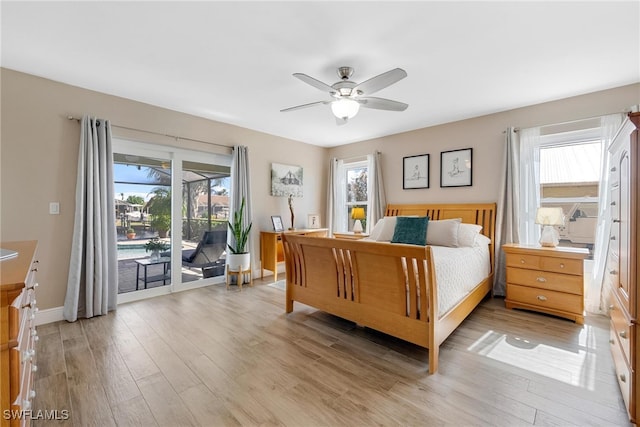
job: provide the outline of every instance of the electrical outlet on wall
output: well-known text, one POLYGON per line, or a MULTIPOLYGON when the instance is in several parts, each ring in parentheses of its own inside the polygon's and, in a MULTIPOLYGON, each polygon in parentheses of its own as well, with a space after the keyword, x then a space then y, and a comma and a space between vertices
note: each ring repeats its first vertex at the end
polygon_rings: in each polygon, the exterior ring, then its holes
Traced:
POLYGON ((49 207, 49 213, 53 215, 58 215, 60 212, 60 206, 59 202, 50 202, 49 207))

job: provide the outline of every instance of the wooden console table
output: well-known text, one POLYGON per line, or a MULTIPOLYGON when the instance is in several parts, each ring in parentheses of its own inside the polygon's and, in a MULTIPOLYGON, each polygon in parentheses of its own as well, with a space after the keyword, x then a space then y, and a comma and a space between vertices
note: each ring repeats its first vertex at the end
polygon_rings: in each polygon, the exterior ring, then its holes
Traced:
POLYGON ((280 232, 268 231, 261 231, 260 236, 260 249, 261 271, 261 278, 264 278, 264 269, 273 271, 274 275, 274 281, 277 281, 277 264, 284 261, 284 254, 282 244, 282 234, 299 234, 320 237, 326 237, 329 229, 323 228, 318 229, 299 229, 280 232))

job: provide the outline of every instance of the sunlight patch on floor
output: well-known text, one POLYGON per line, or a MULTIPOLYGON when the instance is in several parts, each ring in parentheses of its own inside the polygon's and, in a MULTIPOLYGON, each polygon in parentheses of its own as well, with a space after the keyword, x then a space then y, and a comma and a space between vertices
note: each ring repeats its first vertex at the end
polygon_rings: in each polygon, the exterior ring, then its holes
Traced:
POLYGON ((589 390, 595 390, 596 364, 595 339, 590 326, 585 325, 579 334, 577 342, 567 342, 556 346, 534 341, 524 337, 510 334, 505 334, 489 331, 469 347, 468 350, 482 356, 562 382, 589 390))

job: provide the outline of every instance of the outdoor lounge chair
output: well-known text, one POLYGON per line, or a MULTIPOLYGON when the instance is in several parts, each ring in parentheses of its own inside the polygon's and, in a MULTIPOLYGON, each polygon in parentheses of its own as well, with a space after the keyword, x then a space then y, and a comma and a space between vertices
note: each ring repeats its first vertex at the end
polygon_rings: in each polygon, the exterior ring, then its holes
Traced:
MULTIPOLYGON (((190 268, 201 268, 203 276, 206 278, 224 274, 225 258, 222 257, 226 250, 227 236, 226 230, 220 230, 216 231, 206 231, 195 249, 187 249, 182 251, 182 266, 190 268)), ((170 256, 170 252, 166 252, 161 256, 170 256)))

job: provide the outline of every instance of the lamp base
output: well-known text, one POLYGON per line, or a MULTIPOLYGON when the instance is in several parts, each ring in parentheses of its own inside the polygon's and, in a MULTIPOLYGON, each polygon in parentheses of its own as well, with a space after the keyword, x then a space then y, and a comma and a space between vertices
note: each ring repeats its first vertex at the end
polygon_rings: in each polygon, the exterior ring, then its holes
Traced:
POLYGON ((541 236, 539 242, 543 247, 556 247, 559 243, 559 236, 557 230, 553 226, 549 225, 544 225, 542 231, 541 236))
POLYGON ((353 232, 357 234, 359 234, 363 232, 363 228, 360 220, 359 219, 354 221, 353 232))

